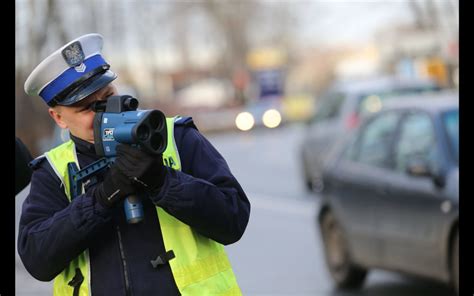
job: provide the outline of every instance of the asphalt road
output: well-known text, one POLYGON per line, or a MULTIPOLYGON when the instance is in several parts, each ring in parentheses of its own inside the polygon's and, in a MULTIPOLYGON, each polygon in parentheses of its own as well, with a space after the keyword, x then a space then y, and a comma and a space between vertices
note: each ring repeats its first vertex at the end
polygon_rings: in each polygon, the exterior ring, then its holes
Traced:
MULTIPOLYGON (((367 296, 371 295, 384 296, 404 295, 408 296, 423 295, 442 296, 453 295, 452 291, 444 285, 428 280, 405 276, 390 272, 375 270, 370 273, 364 286, 359 292, 341 292, 333 289, 331 279, 325 268, 319 231, 316 227, 315 219, 319 203, 318 196, 307 193, 303 186, 298 155, 299 145, 304 134, 304 125, 289 125, 274 130, 262 129, 247 133, 241 132, 209 135, 208 138, 226 159, 231 170, 240 182, 252 203, 251 217, 245 234, 238 243, 226 247, 239 283, 244 295, 298 295, 367 296)), ((16 269, 16 295, 52 295, 52 283, 43 283, 32 278, 25 270, 17 254, 16 269)), ((23 200, 28 187, 16 197, 17 224, 23 200)))

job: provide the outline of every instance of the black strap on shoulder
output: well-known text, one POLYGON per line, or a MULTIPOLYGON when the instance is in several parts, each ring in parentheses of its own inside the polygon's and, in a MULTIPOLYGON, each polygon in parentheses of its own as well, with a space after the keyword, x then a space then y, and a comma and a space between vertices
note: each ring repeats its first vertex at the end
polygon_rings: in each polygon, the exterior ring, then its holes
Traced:
POLYGON ((68 281, 68 285, 72 286, 74 288, 73 292, 73 296, 79 296, 79 293, 80 287, 84 280, 84 278, 80 269, 76 267, 75 272, 76 272, 74 277, 73 278, 69 283, 68 281))
POLYGON ((158 257, 154 260, 152 260, 150 261, 153 267, 153 268, 157 268, 159 265, 163 265, 170 261, 171 259, 175 258, 175 254, 174 254, 173 250, 171 250, 156 256, 158 257))

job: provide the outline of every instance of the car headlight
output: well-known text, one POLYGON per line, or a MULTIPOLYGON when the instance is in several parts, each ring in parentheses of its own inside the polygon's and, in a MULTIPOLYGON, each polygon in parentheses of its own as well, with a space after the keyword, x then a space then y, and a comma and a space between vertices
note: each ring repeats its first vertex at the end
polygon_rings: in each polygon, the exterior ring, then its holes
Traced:
POLYGON ((280 112, 275 109, 268 109, 263 115, 262 120, 264 125, 269 128, 274 128, 280 125, 282 117, 281 119, 281 117, 280 112))
POLYGON ((247 131, 251 129, 254 126, 255 122, 254 118, 252 114, 248 112, 242 112, 238 114, 235 120, 235 125, 236 123, 237 128, 243 131, 247 131))

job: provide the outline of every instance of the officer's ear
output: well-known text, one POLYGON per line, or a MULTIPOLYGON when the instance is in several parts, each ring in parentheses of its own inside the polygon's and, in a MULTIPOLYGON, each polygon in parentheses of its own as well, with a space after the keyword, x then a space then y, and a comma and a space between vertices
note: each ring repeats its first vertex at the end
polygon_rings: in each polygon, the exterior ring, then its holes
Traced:
POLYGON ((51 107, 47 110, 49 114, 60 128, 64 129, 68 128, 68 125, 64 121, 61 114, 60 110, 61 106, 57 106, 55 107, 51 107))

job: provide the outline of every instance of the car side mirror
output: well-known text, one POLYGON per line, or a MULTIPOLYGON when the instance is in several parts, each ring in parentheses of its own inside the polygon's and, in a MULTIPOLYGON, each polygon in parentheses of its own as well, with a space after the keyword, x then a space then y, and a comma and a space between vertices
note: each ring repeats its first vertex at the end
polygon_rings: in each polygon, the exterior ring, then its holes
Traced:
POLYGON ((432 179, 434 183, 437 187, 444 187, 444 180, 443 176, 435 171, 426 159, 422 158, 413 158, 408 161, 406 171, 409 175, 417 177, 428 177, 432 179))

